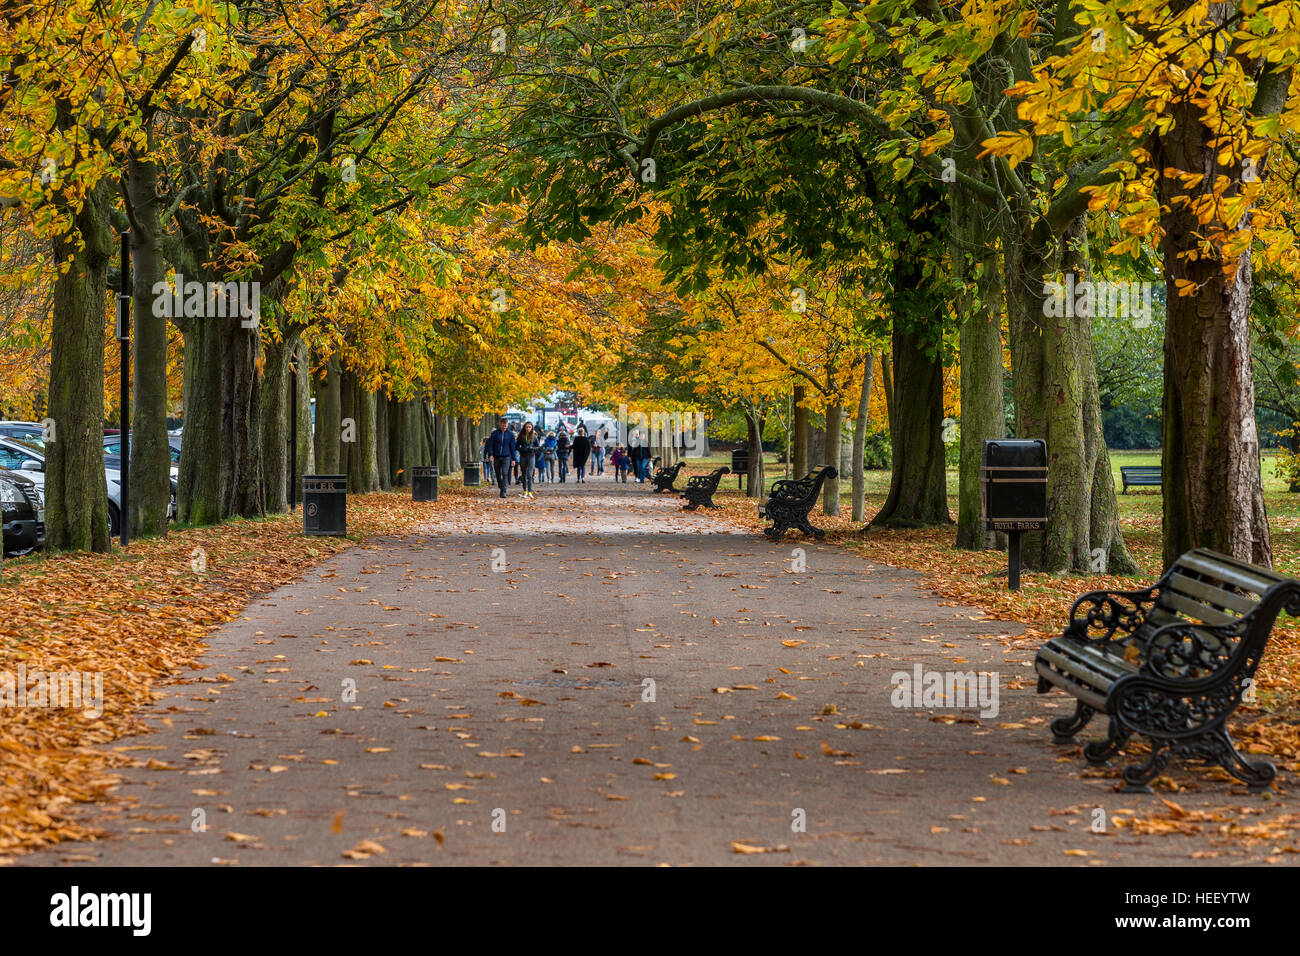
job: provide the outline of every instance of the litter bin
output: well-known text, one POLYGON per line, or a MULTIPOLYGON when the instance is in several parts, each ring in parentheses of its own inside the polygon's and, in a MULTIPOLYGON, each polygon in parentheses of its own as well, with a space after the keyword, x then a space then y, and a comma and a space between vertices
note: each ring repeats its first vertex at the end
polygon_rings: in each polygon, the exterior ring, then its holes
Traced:
POLYGON ((464 476, 462 484, 466 487, 477 487, 481 485, 481 463, 478 461, 468 461, 463 463, 464 476))
POLYGON ((302 480, 303 520, 303 533, 307 535, 330 536, 346 536, 346 507, 347 475, 305 475, 302 480))
POLYGON ((737 488, 740 489, 744 480, 748 477, 749 467, 749 450, 746 448, 734 450, 731 456, 731 473, 735 475, 738 481, 737 488))
POLYGON ((438 471, 436 466, 412 466, 412 501, 437 501, 437 491, 438 471))
POLYGON ((1020 582, 1022 533, 1045 530, 1047 523, 1047 496, 1048 462, 1045 439, 999 439, 984 441, 981 464, 982 514, 986 530, 1007 532, 1008 538, 1008 590, 1019 590, 1020 582))

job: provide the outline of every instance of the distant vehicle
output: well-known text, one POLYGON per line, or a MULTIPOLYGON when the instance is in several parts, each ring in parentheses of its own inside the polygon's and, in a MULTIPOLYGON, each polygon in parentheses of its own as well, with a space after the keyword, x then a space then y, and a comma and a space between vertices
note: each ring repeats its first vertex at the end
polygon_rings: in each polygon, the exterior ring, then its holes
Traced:
POLYGON ((33 481, 21 474, 6 470, 0 470, 0 520, 3 524, 3 551, 5 555, 22 555, 45 545, 44 507, 43 496, 33 481))
POLYGON ((44 427, 38 423, 19 421, 0 421, 0 437, 14 438, 29 442, 40 447, 44 447, 44 427))

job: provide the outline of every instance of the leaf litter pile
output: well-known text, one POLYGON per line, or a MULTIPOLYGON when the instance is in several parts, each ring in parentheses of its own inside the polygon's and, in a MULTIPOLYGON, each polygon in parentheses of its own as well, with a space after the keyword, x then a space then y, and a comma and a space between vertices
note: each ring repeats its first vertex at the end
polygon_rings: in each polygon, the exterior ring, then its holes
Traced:
POLYGON ((436 508, 455 507, 467 497, 457 485, 448 485, 436 504, 411 502, 409 492, 349 496, 347 538, 302 536, 301 511, 255 520, 234 520, 215 527, 175 530, 162 539, 140 540, 109 555, 35 555, 5 563, 0 591, 5 612, 0 620, 0 680, 16 680, 22 666, 32 687, 39 672, 102 675, 102 716, 90 717, 83 708, 0 705, 0 864, 22 853, 65 840, 93 838, 96 834, 68 813, 74 803, 104 799, 115 780, 112 769, 133 763, 133 758, 107 747, 113 740, 149 729, 135 712, 154 698, 154 684, 197 662, 206 633, 238 615, 254 598, 291 582, 313 566, 371 536, 404 533, 436 508))

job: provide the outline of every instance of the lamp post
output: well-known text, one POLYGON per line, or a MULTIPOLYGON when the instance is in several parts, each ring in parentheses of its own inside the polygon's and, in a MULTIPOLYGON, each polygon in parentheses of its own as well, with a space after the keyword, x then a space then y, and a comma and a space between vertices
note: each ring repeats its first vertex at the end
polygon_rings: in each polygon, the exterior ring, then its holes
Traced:
POLYGON ((289 402, 290 412, 289 463, 290 468, 289 493, 289 506, 291 511, 296 510, 297 496, 297 408, 298 374, 296 348, 290 354, 290 397, 289 402))

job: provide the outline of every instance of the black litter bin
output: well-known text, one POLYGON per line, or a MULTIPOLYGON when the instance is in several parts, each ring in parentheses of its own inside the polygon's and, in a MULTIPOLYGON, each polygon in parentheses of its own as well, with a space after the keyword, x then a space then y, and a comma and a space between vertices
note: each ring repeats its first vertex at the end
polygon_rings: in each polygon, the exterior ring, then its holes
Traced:
POLYGON ((466 487, 477 487, 481 485, 481 463, 477 461, 468 461, 463 463, 464 476, 462 484, 466 487))
POLYGON ((1021 563, 1021 537, 1024 532, 1043 531, 1047 525, 1047 503, 1048 460, 1045 439, 999 439, 984 441, 981 466, 982 497, 982 515, 987 530, 1007 532, 1008 538, 1008 586, 1011 591, 1019 590, 1021 563))
POLYGON ((412 466, 412 501, 437 501, 438 470, 437 466, 412 466))
POLYGON ((306 475, 302 480, 303 520, 303 533, 307 535, 330 536, 346 536, 346 507, 347 475, 306 475))
POLYGON ((741 488, 743 480, 747 478, 749 470, 749 453, 748 448, 733 451, 731 458, 731 473, 737 477, 737 483, 738 490, 741 488))

